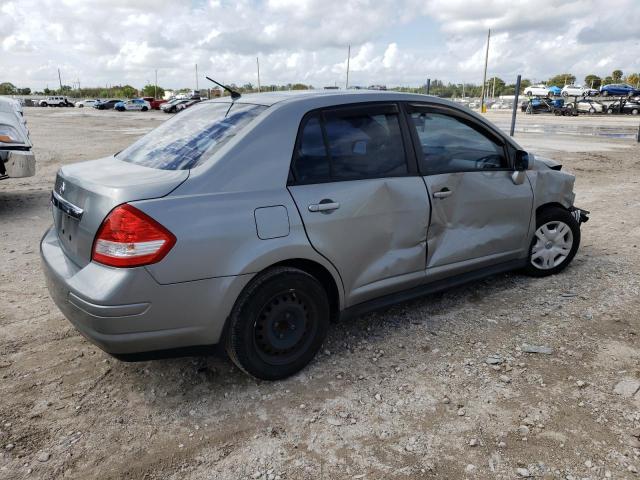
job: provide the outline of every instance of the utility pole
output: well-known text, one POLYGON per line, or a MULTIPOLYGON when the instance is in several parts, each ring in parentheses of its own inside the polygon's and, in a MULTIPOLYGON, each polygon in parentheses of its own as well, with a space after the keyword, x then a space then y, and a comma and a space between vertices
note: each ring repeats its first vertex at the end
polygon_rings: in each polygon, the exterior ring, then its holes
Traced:
POLYGON ((496 78, 494 74, 493 80, 492 95, 492 99, 495 99, 495 90, 496 78))
POLYGON ((483 81, 481 93, 481 97, 480 112, 484 114, 484 107, 485 109, 484 100, 486 78, 488 59, 489 48, 490 38, 490 28, 488 32, 486 51, 485 58, 483 81))
POLYGON ((349 77, 350 59, 350 44, 348 47, 347 70, 346 71, 346 80, 345 89, 348 89, 349 83, 349 77))
POLYGON ((62 92, 62 87, 61 76, 60 69, 58 68, 59 83, 60 89, 61 94, 62 92))
POLYGON ((257 73, 258 89, 258 93, 262 92, 261 91, 260 78, 260 74, 259 59, 260 58, 256 57, 257 69, 257 73))
POLYGON ((515 129, 516 118, 518 107, 519 94, 521 83, 521 75, 518 75, 516 80, 515 93, 514 100, 512 108, 512 116, 510 130, 510 136, 513 137, 515 129))
POLYGON ((155 70, 155 76, 154 93, 154 99, 157 99, 157 74, 158 70, 156 68, 155 70))
POLYGON ((195 73, 196 87, 196 91, 197 93, 199 89, 198 84, 198 67, 196 63, 195 66, 195 73))

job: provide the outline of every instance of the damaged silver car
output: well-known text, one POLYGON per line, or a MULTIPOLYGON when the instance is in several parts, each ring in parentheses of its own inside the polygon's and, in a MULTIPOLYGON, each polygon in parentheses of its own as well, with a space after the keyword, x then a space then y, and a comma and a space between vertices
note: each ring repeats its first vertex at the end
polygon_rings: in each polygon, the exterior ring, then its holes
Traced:
POLYGON ((0 97, 0 180, 11 178, 27 177, 35 175, 35 157, 31 151, 32 147, 26 121, 24 118, 22 106, 18 100, 10 98, 0 97))
POLYGON ((515 268, 539 277, 555 274, 571 263, 580 243, 580 226, 589 213, 574 207, 574 177, 553 162, 534 157, 484 118, 448 101, 427 96, 389 92, 326 92, 278 93, 226 97, 201 103, 170 120, 113 157, 61 167, 52 194, 54 226, 42 238, 41 253, 51 295, 64 314, 90 341, 119 358, 132 359, 136 353, 222 343, 239 368, 261 379, 279 379, 294 374, 310 362, 322 344, 332 319, 354 315, 515 268))

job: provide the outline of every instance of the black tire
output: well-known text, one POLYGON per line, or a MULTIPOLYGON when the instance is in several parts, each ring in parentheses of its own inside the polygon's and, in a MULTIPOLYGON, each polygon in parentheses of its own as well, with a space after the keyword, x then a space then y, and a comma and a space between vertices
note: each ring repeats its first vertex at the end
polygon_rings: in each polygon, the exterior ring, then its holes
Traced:
POLYGON ((608 96, 608 94, 609 94, 607 90, 602 91, 600 92, 601 94, 601 96, 608 96))
POLYGON ((558 264, 551 268, 544 269, 534 263, 532 259, 534 247, 539 240, 535 233, 530 246, 527 261, 527 265, 524 270, 527 275, 538 277, 544 277, 558 273, 569 265, 573 259, 579 247, 580 241, 580 227, 578 222, 572 214, 568 210, 558 207, 550 207, 542 210, 537 216, 536 221, 536 231, 545 224, 559 222, 563 223, 569 227, 572 238, 572 243, 568 255, 558 264))
POLYGON ((633 115, 638 115, 639 112, 640 114, 640 110, 637 108, 633 108, 630 113, 633 115))
POLYGON ((264 272, 251 281, 238 298, 230 316, 225 341, 227 353, 231 359, 240 369, 253 376, 265 380, 278 380, 291 376, 305 367, 315 356, 325 339, 329 326, 330 313, 329 300, 325 289, 313 276, 299 269, 287 267, 275 267, 264 272))
POLYGON ((146 111, 149 109, 145 106, 143 107, 142 107, 141 111, 145 112, 146 111))

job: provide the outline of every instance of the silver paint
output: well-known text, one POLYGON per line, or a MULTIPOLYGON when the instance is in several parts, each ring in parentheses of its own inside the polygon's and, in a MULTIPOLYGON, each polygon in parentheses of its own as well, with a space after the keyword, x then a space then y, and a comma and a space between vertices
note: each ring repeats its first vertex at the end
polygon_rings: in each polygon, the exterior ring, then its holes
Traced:
MULTIPOLYGON (((54 227, 45 234, 40 248, 50 293, 61 310, 84 335, 110 353, 125 353, 218 342, 231 309, 245 286, 258 273, 280 262, 306 262, 326 271, 336 287, 340 309, 441 278, 502 263, 513 258, 526 258, 535 228, 535 209, 547 203, 573 206, 573 176, 553 169, 540 160, 533 160, 524 178, 509 171, 399 177, 286 187, 299 123, 308 111, 319 108, 373 101, 400 101, 441 104, 460 109, 450 102, 432 97, 392 92, 330 92, 274 93, 244 96, 238 101, 266 105, 267 109, 202 165, 188 171, 158 170, 122 162, 112 157, 65 166, 59 171, 56 186, 66 185, 62 198, 84 211, 79 221, 53 207, 54 227), (90 261, 93 241, 100 224, 115 206, 127 202, 148 214, 176 235, 177 243, 160 263, 136 268, 111 268, 90 261), (433 198, 445 185, 453 193, 433 198)), ((465 110, 515 149, 520 146, 479 115, 465 110)), ((229 102, 224 97, 211 102, 229 102)))

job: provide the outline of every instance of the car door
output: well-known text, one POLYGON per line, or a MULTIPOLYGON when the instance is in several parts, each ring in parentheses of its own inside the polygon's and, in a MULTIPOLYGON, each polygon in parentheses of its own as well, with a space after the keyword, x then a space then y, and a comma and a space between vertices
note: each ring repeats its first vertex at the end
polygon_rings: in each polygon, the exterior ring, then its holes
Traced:
POLYGON ((302 121, 294 154, 289 189, 304 223, 308 238, 314 249, 332 262, 341 275, 347 306, 422 283, 425 277, 426 247, 426 232, 430 206, 425 185, 418 173, 405 118, 400 115, 398 104, 386 103, 344 107, 310 113, 302 121))
POLYGON ((427 266, 427 278, 461 273, 485 266, 521 258, 527 254, 529 223, 532 215, 533 191, 526 175, 514 175, 510 149, 498 133, 474 117, 459 109, 444 106, 410 105, 408 109, 409 122, 416 146, 419 167, 432 199, 432 213, 427 238, 428 249, 427 266))

